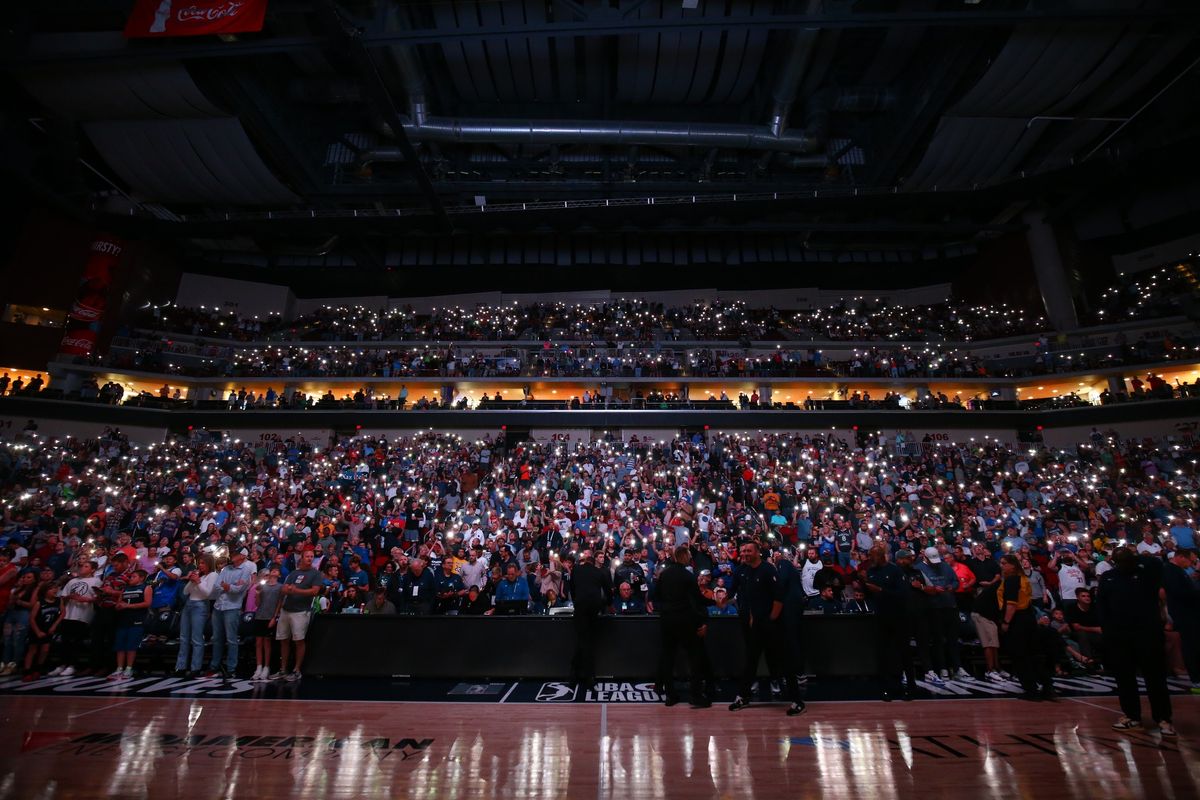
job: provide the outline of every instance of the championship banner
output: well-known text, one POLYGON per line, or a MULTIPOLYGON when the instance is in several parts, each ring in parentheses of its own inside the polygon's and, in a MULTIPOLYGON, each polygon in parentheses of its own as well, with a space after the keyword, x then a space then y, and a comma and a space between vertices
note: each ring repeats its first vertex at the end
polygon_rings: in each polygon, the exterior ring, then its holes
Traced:
POLYGON ((268 0, 136 0, 124 30, 124 37, 130 38, 194 36, 216 34, 229 34, 262 31, 268 0))
POLYGON ((100 236, 91 243, 89 254, 75 299, 68 315, 65 332, 58 351, 61 355, 85 356, 91 353, 95 346, 101 323, 107 308, 107 296, 114 272, 123 251, 123 243, 113 237, 100 236))

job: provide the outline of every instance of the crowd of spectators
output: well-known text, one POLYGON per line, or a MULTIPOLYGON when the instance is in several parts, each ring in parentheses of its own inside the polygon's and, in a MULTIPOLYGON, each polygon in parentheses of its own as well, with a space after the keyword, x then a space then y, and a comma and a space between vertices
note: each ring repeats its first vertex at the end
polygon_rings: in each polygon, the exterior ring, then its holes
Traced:
POLYGON ((1130 342, 1118 331, 1111 345, 1067 348, 1042 337, 1027 355, 985 357, 958 346, 872 347, 832 356, 821 349, 777 346, 773 349, 672 348, 667 342, 654 347, 545 345, 535 350, 482 351, 456 345, 397 348, 334 345, 321 347, 294 345, 243 346, 207 344, 149 338, 122 338, 113 343, 107 356, 94 358, 94 363, 114 368, 193 377, 287 377, 304 378, 349 377, 561 377, 604 378, 690 377, 719 378, 847 377, 890 378, 971 378, 1035 376, 1158 361, 1200 358, 1200 347, 1190 339, 1167 335, 1130 342))
POLYGON ((1040 332, 1048 328, 1044 318, 1007 305, 973 305, 957 301, 910 307, 864 298, 854 298, 833 306, 807 310, 752 309, 746 303, 717 301, 679 306, 625 299, 601 304, 546 303, 444 308, 421 314, 408 305, 378 310, 357 306, 328 306, 288 321, 277 315, 245 317, 221 309, 187 308, 171 305, 145 308, 132 322, 131 326, 160 332, 245 341, 500 341, 541 340, 649 342, 655 340, 699 341, 830 340, 861 341, 966 341, 1040 332))
MULTIPOLYGON (((913 306, 894 305, 878 298, 852 297, 827 307, 799 310, 753 308, 740 301, 715 301, 673 306, 633 299, 587 304, 552 303, 452 306, 419 313, 410 304, 375 310, 361 306, 326 306, 288 321, 279 314, 245 316, 217 308, 188 308, 171 304, 143 308, 131 322, 133 328, 246 342, 277 341, 539 341, 552 340, 601 342, 700 341, 784 341, 968 342, 1049 331, 1045 317, 1005 304, 974 304, 957 300, 913 306)), ((1183 272, 1162 268, 1105 291, 1094 302, 1081 304, 1079 318, 1084 325, 1098 325, 1187 314, 1196 292, 1183 272)))
POLYGON ((251 672, 239 657, 238 619, 254 615, 254 679, 298 679, 312 614, 569 614, 574 566, 585 559, 609 568, 615 589, 610 614, 653 614, 656 577, 675 547, 687 546, 709 615, 736 614, 738 546, 754 542, 777 569, 795 576, 790 590, 808 613, 867 613, 884 600, 867 577, 870 550, 903 567, 915 588, 900 605, 911 619, 925 682, 936 685, 967 675, 963 646, 983 648, 985 680, 1006 681, 994 642, 1000 557, 1012 556, 1029 586, 1038 624, 1054 636, 1053 665, 1060 673, 1096 670, 1104 654, 1089 593, 1123 547, 1179 568, 1167 590, 1166 638, 1175 670, 1200 689, 1196 634, 1200 629, 1195 572, 1198 443, 1193 440, 1131 441, 1097 430, 1072 450, 1016 449, 987 441, 962 446, 912 441, 912 437, 696 434, 688 438, 532 442, 425 432, 403 439, 345 438, 329 443, 290 439, 248 442, 210 436, 203 431, 155 445, 136 445, 115 429, 94 440, 42 438, 34 427, 0 445, 0 612, 5 615, 2 672, 73 674, 85 670, 124 680, 131 675, 154 619, 176 613, 180 626, 171 663, 180 674, 251 672))

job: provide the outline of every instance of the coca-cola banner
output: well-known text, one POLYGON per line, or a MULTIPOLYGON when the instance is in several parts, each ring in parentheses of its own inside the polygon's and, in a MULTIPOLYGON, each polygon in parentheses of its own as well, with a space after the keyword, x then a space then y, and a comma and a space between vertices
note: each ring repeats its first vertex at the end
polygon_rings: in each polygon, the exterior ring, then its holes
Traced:
POLYGON ((168 37, 254 32, 262 30, 268 0, 136 0, 124 31, 125 38, 168 37))
POLYGON ((66 322, 66 329, 59 350, 62 355, 89 355, 94 348, 107 306, 107 297, 116 267, 123 251, 123 242, 105 234, 93 240, 77 293, 66 322))

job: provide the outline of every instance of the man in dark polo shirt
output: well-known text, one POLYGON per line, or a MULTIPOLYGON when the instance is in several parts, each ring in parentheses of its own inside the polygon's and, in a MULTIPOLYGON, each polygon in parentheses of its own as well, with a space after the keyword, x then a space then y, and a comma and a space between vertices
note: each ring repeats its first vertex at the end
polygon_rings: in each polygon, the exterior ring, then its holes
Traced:
POLYGON ((654 605, 660 616, 661 647, 659 669, 659 676, 667 706, 675 705, 678 701, 674 683, 674 666, 678 648, 683 647, 689 661, 691 706, 699 708, 712 706, 704 687, 713 681, 712 670, 704 644, 707 616, 705 605, 695 577, 688 569, 691 559, 691 551, 686 544, 674 549, 673 558, 662 571, 654 585, 654 605))
POLYGON ((1113 557, 1114 567, 1101 577, 1098 594, 1100 618, 1108 671, 1116 678, 1120 706, 1123 716, 1111 726, 1118 731, 1138 731, 1142 729, 1137 673, 1141 671, 1152 714, 1162 736, 1175 736, 1170 698, 1166 681, 1164 617, 1160 599, 1162 564, 1160 559, 1136 554, 1132 548, 1122 547, 1116 550, 1113 557))
POLYGON ((732 712, 749 706, 760 658, 765 653, 771 678, 785 680, 791 703, 786 714, 793 716, 803 713, 806 707, 800 697, 799 685, 794 671, 786 669, 780 621, 783 611, 782 590, 774 567, 762 559, 758 545, 748 541, 740 547, 740 562, 734 574, 734 584, 745 649, 745 662, 738 695, 729 707, 732 712))
POLYGON ((912 590, 901 567, 887 561, 886 552, 883 546, 876 545, 869 550, 866 589, 873 600, 878 622, 877 630, 880 665, 880 676, 883 687, 882 699, 887 703, 896 698, 912 700, 912 689, 916 683, 915 666, 910 645, 911 633, 907 612, 909 596, 912 590), (901 683, 902 674, 908 679, 905 687, 901 683))
POLYGON ((576 643, 571 669, 573 679, 586 689, 591 688, 595 681, 595 641, 600 613, 612 604, 613 589, 612 578, 609 570, 594 565, 592 551, 584 551, 580 556, 578 563, 571 571, 570 582, 574 599, 574 616, 576 643))

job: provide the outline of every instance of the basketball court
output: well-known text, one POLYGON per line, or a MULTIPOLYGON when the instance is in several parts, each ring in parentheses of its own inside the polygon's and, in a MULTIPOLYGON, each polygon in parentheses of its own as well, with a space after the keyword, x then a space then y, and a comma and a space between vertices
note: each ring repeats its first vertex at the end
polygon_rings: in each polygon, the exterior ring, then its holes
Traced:
POLYGON ((1077 693, 1053 703, 1029 703, 1007 697, 948 696, 909 703, 814 699, 847 692, 836 686, 810 686, 808 713, 789 719, 782 703, 767 703, 739 712, 656 704, 652 684, 603 683, 583 695, 571 684, 547 680, 498 683, 332 681, 312 680, 242 689, 246 683, 148 678, 120 686, 93 679, 1 686, 0 797, 355 798, 359 797, 628 798, 675 797, 959 797, 1194 797, 1200 795, 1200 697, 1174 696, 1178 738, 1163 738, 1155 730, 1127 735, 1110 730, 1118 706, 1112 695, 1077 693))

